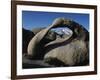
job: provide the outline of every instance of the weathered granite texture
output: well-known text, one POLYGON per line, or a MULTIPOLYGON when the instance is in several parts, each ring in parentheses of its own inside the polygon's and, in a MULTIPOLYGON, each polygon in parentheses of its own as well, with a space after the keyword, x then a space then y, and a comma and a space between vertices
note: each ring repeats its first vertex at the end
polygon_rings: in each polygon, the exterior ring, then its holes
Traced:
MULTIPOLYGON (((27 56, 29 57, 24 59, 25 62, 25 60, 26 59, 27 65, 28 63, 32 68, 32 64, 34 66, 35 64, 35 67, 39 67, 38 65, 41 63, 41 65, 40 67, 46 67, 48 63, 48 67, 65 66, 77 66, 88 65, 89 63, 89 46, 88 48, 89 42, 89 32, 81 25, 72 20, 68 19, 60 18, 56 18, 58 19, 55 19, 51 25, 45 28, 41 28, 32 30, 32 34, 30 34, 28 35, 32 35, 30 39, 29 37, 28 42, 26 39, 26 41, 28 45, 27 46, 27 56), (65 34, 63 35, 62 36, 55 32, 50 29, 56 28, 55 29, 60 27, 66 27, 70 29, 71 31, 72 29, 72 34, 70 36, 65 34), (28 58, 28 60, 27 62, 27 60, 28 58)), ((24 68, 26 65, 26 63, 24 62, 25 63, 24 66, 25 64, 24 68)), ((25 49, 26 51, 26 48, 25 49)))

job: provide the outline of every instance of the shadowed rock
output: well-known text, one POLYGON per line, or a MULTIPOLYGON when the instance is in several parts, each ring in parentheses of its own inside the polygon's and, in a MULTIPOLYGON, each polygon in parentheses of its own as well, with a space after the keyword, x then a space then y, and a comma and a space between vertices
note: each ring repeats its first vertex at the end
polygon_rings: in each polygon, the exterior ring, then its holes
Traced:
POLYGON ((41 68, 50 67, 54 67, 54 65, 49 65, 51 64, 46 63, 42 60, 32 60, 28 59, 24 54, 22 59, 24 60, 22 60, 23 66, 22 67, 26 69, 33 68, 41 68))
POLYGON ((28 57, 32 59, 43 59, 44 53, 45 55, 44 45, 50 42, 51 41, 55 40, 56 38, 56 33, 52 31, 46 30, 48 29, 44 29, 42 30, 35 35, 31 40, 29 43, 27 51, 28 51, 28 57))
POLYGON ((81 25, 71 20, 62 18, 57 18, 51 25, 46 28, 41 30, 33 37, 29 43, 27 51, 28 51, 28 56, 29 56, 33 59, 43 59, 44 56, 44 61, 53 65, 58 66, 68 66, 79 65, 77 66, 84 64, 85 66, 85 63, 89 64, 89 50, 88 46, 89 38, 89 34, 87 30, 81 25), (68 37, 65 36, 64 38, 59 37, 59 38, 58 40, 57 36, 54 32, 50 32, 51 29, 53 28, 57 28, 59 27, 67 27, 72 30, 73 33, 68 37))
POLYGON ((86 65, 89 64, 89 49, 88 47, 89 35, 88 31, 81 25, 71 20, 62 18, 58 18, 53 22, 55 23, 53 23, 55 27, 61 26, 64 27, 62 26, 67 26, 68 28, 72 30, 73 33, 71 37, 69 38, 61 39, 53 41, 45 45, 46 55, 44 57, 44 61, 48 63, 51 63, 57 65, 56 62, 52 62, 56 59, 56 60, 62 62, 60 63, 64 63, 67 67, 67 65, 71 66, 75 65, 73 66, 78 65, 78 66, 80 65, 84 65, 82 64, 86 65))
POLYGON ((32 38, 34 35, 34 33, 32 31, 24 29, 23 27, 22 29, 22 49, 23 47, 22 51, 23 53, 27 53, 27 49, 29 42, 32 38))

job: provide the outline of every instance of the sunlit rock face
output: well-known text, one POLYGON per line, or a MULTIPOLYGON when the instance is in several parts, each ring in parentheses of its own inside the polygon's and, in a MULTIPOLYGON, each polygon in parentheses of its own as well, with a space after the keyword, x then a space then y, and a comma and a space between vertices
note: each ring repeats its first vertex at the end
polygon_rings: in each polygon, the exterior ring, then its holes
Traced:
POLYGON ((35 59, 43 59, 45 53, 45 49, 44 48, 45 44, 46 44, 56 39, 56 33, 52 31, 48 31, 46 32, 48 33, 44 34, 46 30, 47 29, 42 29, 44 30, 39 31, 31 40, 28 45, 27 52, 28 50, 28 56, 30 56, 30 58, 34 60, 35 59))
POLYGON ((22 30, 22 38, 23 36, 22 41, 22 49, 23 47, 22 51, 23 53, 27 53, 27 47, 29 42, 32 38, 34 35, 34 33, 32 31, 24 29, 23 27, 22 30))
MULTIPOLYGON (((45 46, 46 48, 46 55, 44 57, 44 61, 53 65, 60 66, 73 66, 88 65, 89 63, 89 49, 88 44, 89 38, 88 40, 89 35, 88 37, 89 34, 87 30, 81 25, 71 20, 70 22, 70 20, 62 19, 58 18, 57 20, 56 18, 56 22, 57 24, 55 24, 57 28, 58 21, 59 22, 62 22, 60 23, 59 24, 59 26, 67 25, 69 29, 70 28, 71 29, 73 33, 72 34, 69 38, 69 39, 64 35, 66 37, 62 37, 66 39, 64 40, 60 39, 49 43, 45 45, 47 46, 45 46)), ((68 33, 65 28, 64 30, 63 28, 62 32, 67 35, 68 35, 68 33)))
POLYGON ((22 51, 27 50, 28 57, 29 56, 31 56, 33 60, 41 60, 46 63, 50 65, 57 66, 76 66, 85 65, 89 64, 89 54, 88 41, 89 43, 88 36, 88 31, 87 31, 83 28, 81 28, 82 26, 75 22, 71 20, 62 18, 57 18, 52 24, 45 28, 37 28, 32 30, 32 32, 25 30, 23 30, 23 34, 26 34, 23 37, 23 46, 26 48, 22 49, 24 50, 22 51), (60 29, 56 29, 60 27, 61 27, 60 29), (28 49, 27 47, 28 44, 28 49), (64 29, 63 27, 64 25, 64 29))
POLYGON ((44 60, 49 63, 56 65, 56 63, 54 63, 55 58, 57 62, 58 59, 58 63, 60 61, 61 62, 67 66, 68 64, 68 66, 79 65, 83 65, 83 63, 87 60, 88 62, 88 50, 84 41, 76 40, 75 40, 69 44, 65 45, 61 45, 60 47, 57 47, 53 49, 48 52, 47 53, 44 57, 44 60))

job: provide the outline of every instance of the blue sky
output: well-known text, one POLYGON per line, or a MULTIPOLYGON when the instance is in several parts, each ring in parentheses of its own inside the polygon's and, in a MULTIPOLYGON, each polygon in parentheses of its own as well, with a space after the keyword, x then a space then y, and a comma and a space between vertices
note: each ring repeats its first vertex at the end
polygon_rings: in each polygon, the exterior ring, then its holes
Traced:
POLYGON ((25 29, 32 30, 33 28, 40 27, 46 27, 50 25, 53 21, 55 18, 62 17, 74 20, 75 21, 82 25, 89 31, 89 14, 79 13, 68 13, 54 12, 46 12, 32 11, 22 11, 22 25, 25 29))

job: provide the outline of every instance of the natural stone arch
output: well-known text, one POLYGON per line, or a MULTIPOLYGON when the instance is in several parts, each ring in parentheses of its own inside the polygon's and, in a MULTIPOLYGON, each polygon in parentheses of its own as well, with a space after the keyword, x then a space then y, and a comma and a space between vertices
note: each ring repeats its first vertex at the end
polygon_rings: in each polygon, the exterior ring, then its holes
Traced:
MULTIPOLYGON (((58 61, 62 62, 66 65, 75 65, 76 63, 80 63, 80 61, 76 59, 73 61, 69 60, 69 61, 67 64, 66 61, 67 60, 63 61, 64 59, 62 59, 56 55, 60 55, 63 53, 60 51, 64 50, 66 45, 68 45, 67 48, 69 45, 67 44, 74 42, 73 46, 74 45, 76 45, 78 44, 76 43, 81 44, 82 42, 83 46, 82 48, 86 48, 82 50, 85 50, 82 55, 84 54, 85 58, 81 61, 84 62, 86 60, 88 60, 88 47, 85 45, 88 45, 89 38, 89 34, 87 30, 83 27, 77 23, 71 20, 62 18, 58 18, 51 24, 53 25, 51 25, 45 29, 42 30, 33 37, 28 46, 28 55, 32 56, 34 58, 38 57, 45 54, 45 53, 38 54, 37 52, 39 49, 40 47, 41 49, 40 43, 41 45, 41 40, 45 39, 44 38, 50 30, 50 29, 60 27, 58 26, 62 27, 66 26, 73 31, 73 33, 70 38, 67 38, 56 41, 56 40, 49 43, 45 45, 45 50, 47 51, 45 56, 44 59, 46 62, 49 62, 53 60, 53 59, 57 59, 58 61), (56 45, 57 46, 52 46, 52 45, 56 45), (58 52, 57 50, 58 48, 58 52), (35 56, 36 55, 38 56, 35 56), (55 55, 57 56, 54 56, 55 55)), ((65 55, 67 54, 63 54, 63 56, 65 55)), ((68 57, 67 55, 66 59, 68 57)), ((67 52, 69 51, 64 51, 67 52)))
POLYGON ((56 23, 55 26, 66 26, 72 30, 73 31, 73 35, 68 39, 64 38, 66 39, 57 40, 59 41, 56 40, 49 43, 45 45, 46 54, 44 58, 44 61, 49 63, 52 64, 56 64, 54 65, 58 66, 62 65, 63 62, 63 65, 70 65, 68 66, 77 65, 84 65, 90 63, 88 62, 89 58, 89 49, 88 47, 89 35, 88 31, 81 25, 71 20, 59 18, 54 21, 56 23), (63 23, 58 23, 62 21, 63 21, 63 23), (56 62, 61 62, 59 63, 54 63, 56 62))

